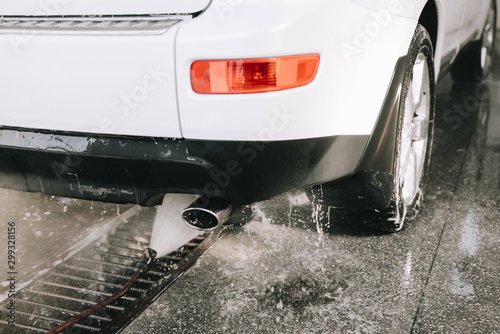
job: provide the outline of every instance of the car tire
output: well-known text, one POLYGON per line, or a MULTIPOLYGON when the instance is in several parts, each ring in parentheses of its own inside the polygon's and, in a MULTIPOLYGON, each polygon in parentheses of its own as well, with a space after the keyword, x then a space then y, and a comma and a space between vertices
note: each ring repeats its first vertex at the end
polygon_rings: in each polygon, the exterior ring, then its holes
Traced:
MULTIPOLYGON (((368 209, 355 209, 331 207, 321 204, 316 205, 316 217, 319 217, 319 223, 325 231, 330 230, 337 221, 347 221, 364 224, 383 231, 396 232, 401 230, 407 222, 415 218, 420 210, 423 193, 425 177, 430 161, 433 131, 434 109, 434 75, 433 48, 430 36, 423 26, 418 25, 414 35, 409 49, 398 111, 398 121, 396 141, 394 151, 394 188, 389 206, 384 208, 368 209)), ((317 203, 329 203, 327 199, 317 203)))
POLYGON ((485 80, 491 72, 493 60, 496 34, 496 23, 497 17, 496 2, 492 0, 490 6, 485 25, 484 25, 480 39, 472 42, 461 51, 450 69, 450 73, 454 81, 459 82, 481 82, 485 80))

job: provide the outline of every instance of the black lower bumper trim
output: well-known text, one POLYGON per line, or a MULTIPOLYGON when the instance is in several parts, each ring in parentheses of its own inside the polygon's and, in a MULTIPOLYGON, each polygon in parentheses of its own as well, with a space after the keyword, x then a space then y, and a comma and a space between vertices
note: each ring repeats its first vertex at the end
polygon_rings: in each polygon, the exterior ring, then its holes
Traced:
POLYGON ((293 189, 299 189, 345 177, 354 172, 368 140, 368 136, 347 136, 271 142, 240 142, 128 137, 104 137, 100 136, 12 129, 1 129, 0 134, 0 187, 67 197, 118 203, 135 203, 146 206, 158 205, 165 193, 194 193, 223 198, 231 202, 246 204, 265 199, 293 189))

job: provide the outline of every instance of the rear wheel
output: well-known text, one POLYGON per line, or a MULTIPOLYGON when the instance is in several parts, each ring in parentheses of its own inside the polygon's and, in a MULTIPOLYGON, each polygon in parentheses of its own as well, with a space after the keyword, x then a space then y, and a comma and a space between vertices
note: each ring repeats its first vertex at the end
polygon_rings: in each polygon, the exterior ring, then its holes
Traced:
POLYGON ((425 28, 419 25, 416 30, 410 47, 399 107, 398 126, 394 153, 393 181, 395 186, 393 190, 389 207, 374 209, 350 209, 322 206, 318 209, 324 212, 319 216, 324 217, 323 223, 327 228, 337 220, 349 220, 355 222, 361 222, 382 230, 394 232, 402 229, 406 222, 413 219, 418 213, 423 196, 425 173, 430 161, 431 146, 433 129, 434 101, 434 88, 433 51, 431 39, 425 28))
POLYGON ((471 43, 460 52, 450 71, 453 80, 459 82, 480 82, 487 78, 487 77, 491 72, 493 60, 496 34, 496 18, 497 14, 496 7, 496 2, 492 0, 490 6, 486 21, 482 31, 480 39, 471 43))

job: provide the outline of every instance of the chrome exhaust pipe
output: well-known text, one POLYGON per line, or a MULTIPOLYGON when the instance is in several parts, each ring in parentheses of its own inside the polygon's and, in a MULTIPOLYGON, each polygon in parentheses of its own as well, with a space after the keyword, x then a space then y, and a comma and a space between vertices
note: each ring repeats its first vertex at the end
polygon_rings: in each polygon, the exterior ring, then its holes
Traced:
POLYGON ((227 202, 219 198, 208 198, 205 196, 201 196, 184 210, 183 210, 181 214, 183 220, 188 226, 201 231, 209 231, 215 229, 227 221, 231 213, 231 205, 227 202))

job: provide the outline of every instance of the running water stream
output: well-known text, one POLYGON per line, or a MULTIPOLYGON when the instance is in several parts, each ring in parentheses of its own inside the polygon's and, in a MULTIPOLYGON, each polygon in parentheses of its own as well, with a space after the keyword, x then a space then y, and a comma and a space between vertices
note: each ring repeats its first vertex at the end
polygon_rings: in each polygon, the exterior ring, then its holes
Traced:
POLYGON ((157 257, 162 257, 176 250, 203 232, 194 229, 188 226, 182 221, 181 212, 195 200, 197 199, 198 195, 182 194, 167 194, 164 198, 161 206, 159 206, 154 222, 151 239, 150 247, 158 253, 157 257))

